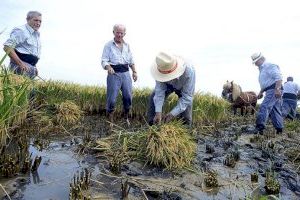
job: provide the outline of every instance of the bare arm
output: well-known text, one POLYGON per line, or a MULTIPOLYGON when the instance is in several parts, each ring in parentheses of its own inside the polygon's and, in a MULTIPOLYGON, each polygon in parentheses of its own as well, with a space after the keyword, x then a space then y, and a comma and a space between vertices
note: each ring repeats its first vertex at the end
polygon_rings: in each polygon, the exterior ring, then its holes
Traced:
POLYGON ((282 84, 282 80, 278 80, 277 82, 276 80, 275 90, 275 94, 276 98, 280 98, 281 96, 281 90, 282 84))
POLYGON ((4 50, 9 56, 21 69, 22 70, 28 71, 29 69, 23 61, 19 58, 14 49, 8 46, 4 46, 4 50))
POLYGON ((137 79, 137 73, 135 67, 135 66, 133 63, 132 65, 130 65, 131 70, 132 68, 132 77, 135 82, 137 79))

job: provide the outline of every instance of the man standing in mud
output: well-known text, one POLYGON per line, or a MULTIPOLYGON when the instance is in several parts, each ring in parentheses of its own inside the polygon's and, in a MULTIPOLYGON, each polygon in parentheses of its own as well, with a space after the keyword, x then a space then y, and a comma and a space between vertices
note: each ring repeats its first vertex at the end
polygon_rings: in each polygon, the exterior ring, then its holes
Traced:
POLYGON ((34 11, 29 11, 27 15, 27 24, 13 29, 8 40, 4 44, 4 51, 9 54, 10 60, 10 68, 14 73, 19 74, 23 74, 33 79, 38 73, 36 65, 40 57, 41 46, 39 29, 41 25, 42 20, 42 16, 40 12, 34 11))
POLYGON ((126 33, 126 27, 121 24, 116 24, 113 28, 114 39, 108 42, 105 46, 103 50, 102 58, 101 63, 103 68, 108 71, 107 80, 107 90, 106 109, 110 122, 113 122, 116 100, 120 89, 122 92, 123 105, 124 113, 128 125, 129 123, 128 117, 132 102, 132 83, 131 76, 129 72, 130 67, 132 71, 132 77, 135 82, 137 79, 137 74, 131 51, 128 44, 123 39, 126 33))
POLYGON ((160 124, 162 120, 167 123, 177 117, 182 118, 183 122, 191 127, 192 121, 192 110, 193 98, 195 87, 195 71, 192 65, 187 62, 180 57, 173 55, 169 53, 161 52, 156 57, 155 63, 151 66, 151 72, 153 77, 156 81, 155 89, 151 96, 150 95, 148 114, 148 121, 149 125, 160 124), (163 105, 168 96, 174 92, 178 95, 178 100, 177 104, 166 116, 162 117, 162 111, 163 105))
POLYGON ((261 89, 258 95, 258 99, 261 99, 263 97, 263 93, 265 92, 265 96, 260 106, 257 114, 256 123, 256 133, 258 132, 262 135, 269 117, 270 117, 277 134, 281 134, 283 130, 283 120, 281 111, 282 97, 282 77, 279 66, 267 62, 264 56, 260 53, 256 53, 251 56, 252 62, 254 64, 258 67, 259 71, 259 82, 261 89))
POLYGON ((289 117, 287 118, 293 119, 296 117, 297 107, 297 98, 300 94, 300 88, 298 84, 294 82, 293 81, 293 77, 288 77, 287 80, 288 81, 284 83, 283 88, 283 95, 282 114, 283 118, 289 117))

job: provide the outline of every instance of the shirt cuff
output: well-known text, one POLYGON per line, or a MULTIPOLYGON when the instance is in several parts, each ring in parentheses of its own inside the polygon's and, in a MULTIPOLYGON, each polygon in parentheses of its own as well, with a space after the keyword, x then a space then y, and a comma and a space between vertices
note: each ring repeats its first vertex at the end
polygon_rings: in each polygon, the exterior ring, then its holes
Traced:
POLYGON ((108 62, 103 62, 102 65, 103 69, 105 69, 105 66, 110 65, 108 62))
POLYGON ((170 113, 175 117, 180 114, 179 110, 175 109, 173 109, 170 113))

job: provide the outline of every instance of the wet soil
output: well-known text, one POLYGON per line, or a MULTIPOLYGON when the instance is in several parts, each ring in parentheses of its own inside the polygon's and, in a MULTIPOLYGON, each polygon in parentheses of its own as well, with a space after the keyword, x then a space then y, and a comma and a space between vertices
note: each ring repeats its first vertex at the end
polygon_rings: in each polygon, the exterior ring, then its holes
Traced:
MULTIPOLYGON (((91 178, 89 192, 91 199, 122 199, 122 188, 126 186, 128 193, 128 199, 166 199, 257 199, 266 194, 264 187, 266 171, 271 170, 275 172, 276 177, 281 185, 278 197, 282 199, 300 199, 300 189, 297 165, 289 160, 286 155, 286 149, 298 145, 298 138, 290 139, 285 135, 274 135, 269 127, 270 133, 253 142, 254 135, 250 133, 253 128, 251 124, 251 119, 228 123, 217 131, 196 130, 196 139, 198 144, 196 157, 193 169, 189 169, 179 172, 171 172, 157 167, 147 166, 136 161, 132 161, 122 165, 121 174, 115 175, 110 172, 108 162, 103 154, 89 149, 83 149, 81 145, 84 136, 83 132, 90 132, 93 140, 106 136, 105 119, 98 116, 88 116, 82 124, 84 128, 62 135, 47 136, 42 140, 48 140, 47 144, 42 150, 34 144, 34 137, 30 138, 30 146, 29 151, 36 155, 42 156, 42 161, 37 173, 19 174, 11 179, 0 178, 0 182, 12 199, 24 200, 57 199, 69 199, 70 183, 73 179, 74 175, 79 173, 83 168, 87 168, 91 173, 91 178), (216 171, 219 186, 215 188, 206 187, 203 179, 210 169, 216 171), (223 164, 227 154, 238 151, 239 158, 235 165, 230 167, 223 164), (250 175, 255 172, 258 174, 258 183, 251 182, 250 175), (211 145, 214 151, 207 151, 207 145, 211 145)), ((1 189, 0 195, 1 199, 9 199, 1 189)), ((117 125, 125 127, 125 122, 121 122, 117 125)), ((142 125, 136 125, 136 128, 142 125)))

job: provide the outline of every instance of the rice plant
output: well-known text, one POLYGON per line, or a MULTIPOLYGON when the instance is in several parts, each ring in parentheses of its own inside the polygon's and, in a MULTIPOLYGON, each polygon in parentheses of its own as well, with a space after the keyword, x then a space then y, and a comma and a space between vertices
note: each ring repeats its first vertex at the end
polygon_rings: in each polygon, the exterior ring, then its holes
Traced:
POLYGON ((55 118, 57 123, 63 125, 73 125, 78 122, 82 114, 82 112, 76 104, 71 101, 66 101, 59 104, 55 104, 56 114, 55 118))
POLYGON ((194 98, 194 105, 193 118, 196 124, 201 124, 199 125, 208 124, 213 125, 214 128, 217 129, 220 122, 226 119, 227 115, 227 111, 230 105, 229 103, 222 99, 217 97, 210 94, 200 95, 202 94, 196 94, 194 98))
POLYGON ((20 126, 25 120, 29 106, 29 102, 28 98, 31 88, 32 84, 31 80, 25 77, 16 75, 12 73, 5 67, 3 65, 4 59, 8 56, 5 54, 0 62, 0 99, 0 128, 1 140, 0 145, 4 145, 6 141, 7 136, 9 136, 9 130, 14 127, 14 128, 20 126))
MULTIPOLYGON (((77 84, 59 81, 48 81, 46 82, 38 82, 37 85, 37 100, 40 104, 45 102, 50 105, 60 103, 69 100, 77 104, 81 110, 88 114, 98 113, 103 115, 105 114, 106 94, 106 87, 84 86, 77 84)), ((221 98, 208 94, 197 93, 194 95, 193 108, 193 120, 195 125, 211 125, 216 127, 227 118, 227 111, 230 106, 230 104, 221 98)), ((147 88, 141 89, 133 89, 133 99, 131 113, 131 117, 140 120, 144 120, 147 113, 149 98, 153 90, 147 88)), ((166 100, 164 104, 163 111, 164 113, 168 113, 178 102, 178 96, 172 93, 166 100)), ((122 99, 120 94, 117 99, 115 111, 115 116, 120 118, 123 110, 122 99)))
POLYGON ((298 120, 291 120, 293 121, 289 120, 286 120, 285 123, 285 130, 288 131, 292 131, 299 132, 300 130, 300 121, 298 120))

